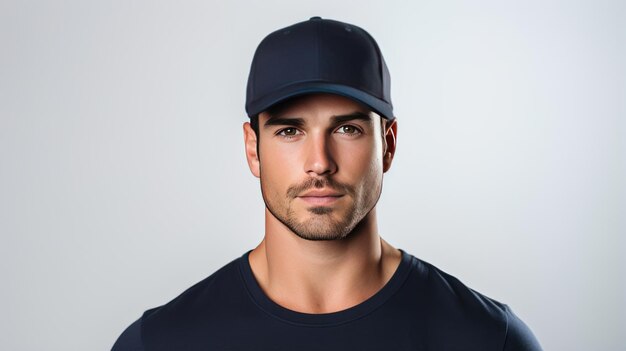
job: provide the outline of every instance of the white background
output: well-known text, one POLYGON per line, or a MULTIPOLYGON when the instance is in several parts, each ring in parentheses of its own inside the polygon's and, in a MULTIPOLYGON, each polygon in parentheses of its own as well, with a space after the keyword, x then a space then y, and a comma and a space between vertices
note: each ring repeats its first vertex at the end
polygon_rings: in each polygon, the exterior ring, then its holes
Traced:
POLYGON ((380 44, 392 75, 392 95, 399 125, 397 154, 378 206, 381 236, 391 243, 455 275, 472 288, 508 304, 530 326, 546 350, 626 350, 622 335, 626 330, 625 191, 626 4, 620 1, 249 1, 0 1, 0 298, 0 343, 2 350, 108 350, 122 330, 149 308, 163 304, 262 240, 263 206, 258 183, 245 164, 241 125, 247 118, 244 111, 245 84, 252 55, 259 41, 271 31, 316 16, 351 22, 368 30, 380 44))

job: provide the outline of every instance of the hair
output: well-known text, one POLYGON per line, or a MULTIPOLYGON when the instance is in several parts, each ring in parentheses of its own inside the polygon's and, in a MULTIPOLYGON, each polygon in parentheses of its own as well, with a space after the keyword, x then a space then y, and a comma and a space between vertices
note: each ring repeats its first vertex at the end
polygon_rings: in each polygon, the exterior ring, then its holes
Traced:
POLYGON ((251 117, 250 118, 250 125, 255 133, 258 141, 259 135, 259 114, 258 114, 251 117))

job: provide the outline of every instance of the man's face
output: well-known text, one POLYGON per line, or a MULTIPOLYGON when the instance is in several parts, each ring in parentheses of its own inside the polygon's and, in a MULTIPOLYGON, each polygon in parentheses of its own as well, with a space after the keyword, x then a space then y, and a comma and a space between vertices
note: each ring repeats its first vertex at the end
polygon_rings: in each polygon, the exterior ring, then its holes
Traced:
POLYGON ((264 111, 259 117, 258 170, 264 202, 271 214, 301 238, 309 240, 334 240, 346 237, 355 227, 375 206, 381 193, 384 167, 383 158, 388 145, 381 136, 381 117, 360 104, 341 96, 326 94, 315 94, 298 98, 269 113, 264 111))

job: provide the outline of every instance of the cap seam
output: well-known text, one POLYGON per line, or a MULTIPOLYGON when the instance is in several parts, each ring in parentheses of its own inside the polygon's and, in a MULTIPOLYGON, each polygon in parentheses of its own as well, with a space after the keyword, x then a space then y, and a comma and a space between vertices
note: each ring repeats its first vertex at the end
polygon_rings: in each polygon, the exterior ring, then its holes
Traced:
POLYGON ((321 55, 321 44, 320 46, 321 40, 321 29, 322 21, 314 21, 318 23, 316 23, 316 33, 317 31, 316 40, 316 46, 317 48, 316 53, 317 57, 316 58, 317 66, 317 70, 316 75, 319 79, 320 75, 321 67, 320 59, 321 55))

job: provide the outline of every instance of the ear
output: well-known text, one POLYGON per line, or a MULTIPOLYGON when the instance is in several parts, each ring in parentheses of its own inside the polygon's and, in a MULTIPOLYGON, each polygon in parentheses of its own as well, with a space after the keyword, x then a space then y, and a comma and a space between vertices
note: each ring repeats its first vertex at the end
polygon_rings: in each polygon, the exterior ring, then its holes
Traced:
POLYGON ((249 122, 245 122, 243 125, 244 138, 245 150, 247 160, 250 170, 255 177, 260 178, 260 166, 257 145, 258 141, 257 136, 251 126, 249 122))
POLYGON ((388 126, 385 122, 384 142, 385 141, 383 157, 383 172, 387 172, 390 168, 395 154, 397 142, 397 121, 395 118, 388 126))

